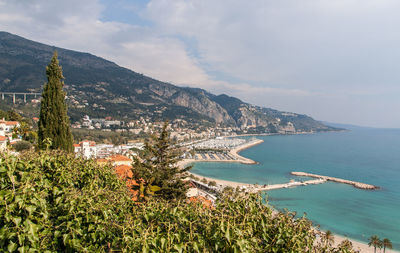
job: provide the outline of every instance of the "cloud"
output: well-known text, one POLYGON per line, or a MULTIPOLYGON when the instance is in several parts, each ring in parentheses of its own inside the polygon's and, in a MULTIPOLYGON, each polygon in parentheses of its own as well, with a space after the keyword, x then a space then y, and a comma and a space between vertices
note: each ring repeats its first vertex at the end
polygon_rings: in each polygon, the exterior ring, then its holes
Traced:
POLYGON ((400 22, 400 16, 396 13, 400 6, 400 2, 388 0, 346 1, 342 0, 336 1, 323 0, 319 1, 272 1, 259 0, 249 1, 241 0, 232 2, 204 0, 200 1, 193 0, 189 1, 179 0, 173 2, 162 0, 152 0, 148 5, 145 15, 155 23, 164 34, 187 36, 196 40, 202 61, 212 66, 213 69, 240 79, 294 88, 300 84, 303 88, 312 89, 322 86, 375 85, 379 82, 388 81, 392 78, 400 79, 398 68, 386 67, 396 64, 400 51, 396 41, 400 41, 400 34, 396 31, 400 22), (378 74, 382 72, 389 74, 385 76, 378 74))
POLYGON ((150 28, 125 23, 101 20, 101 16, 104 6, 95 0, 81 1, 76 0, 66 1, 61 0, 46 2, 37 0, 31 1, 18 1, 8 0, 1 1, 0 18, 1 22, 0 29, 26 37, 30 39, 57 46, 75 50, 88 52, 116 62, 118 64, 149 76, 174 83, 181 84, 207 83, 208 75, 197 65, 196 59, 191 58, 186 50, 186 46, 178 39, 161 36, 150 28))
POLYGON ((400 53, 398 28, 400 24, 400 17, 397 12, 400 2, 396 0, 312 0, 308 1, 286 0, 278 1, 268 0, 236 1, 186 0, 156 0, 133 2, 119 0, 115 3, 98 0, 51 0, 0 0, 0 29, 48 44, 91 53, 113 61, 120 65, 161 80, 184 86, 201 87, 218 94, 225 93, 255 104, 308 114, 326 120, 371 125, 378 119, 385 125, 400 126, 400 120, 390 116, 382 120, 382 112, 400 106, 392 97, 400 95, 400 66, 398 62, 400 53), (344 114, 358 115, 352 119, 344 114), (369 101, 374 101, 375 107, 370 105, 369 101))

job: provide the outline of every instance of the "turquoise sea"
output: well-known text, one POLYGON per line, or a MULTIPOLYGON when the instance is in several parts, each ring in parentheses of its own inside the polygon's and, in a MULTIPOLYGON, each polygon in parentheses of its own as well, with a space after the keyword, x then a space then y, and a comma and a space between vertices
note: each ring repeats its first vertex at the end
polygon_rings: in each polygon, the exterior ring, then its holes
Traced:
POLYGON ((354 128, 349 131, 301 135, 257 136, 265 142, 243 151, 241 155, 260 162, 256 165, 247 165, 231 163, 196 163, 191 172, 201 175, 221 179, 247 183, 270 184, 287 182, 291 179, 301 180, 301 178, 289 175, 290 171, 301 171, 353 180, 380 186, 381 190, 371 191, 358 189, 348 185, 336 183, 329 183, 269 191, 268 198, 269 204, 280 210, 287 209, 291 211, 296 211, 299 216, 306 212, 308 218, 325 230, 330 230, 337 234, 361 241, 366 242, 368 237, 375 234, 382 238, 389 238, 393 243, 394 249, 400 250, 400 129, 384 129, 354 128))

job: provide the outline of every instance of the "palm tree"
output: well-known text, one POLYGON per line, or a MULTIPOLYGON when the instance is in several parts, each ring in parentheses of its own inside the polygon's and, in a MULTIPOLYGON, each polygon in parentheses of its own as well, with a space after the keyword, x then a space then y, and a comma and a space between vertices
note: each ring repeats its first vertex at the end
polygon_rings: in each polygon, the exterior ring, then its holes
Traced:
POLYGON ((376 253, 376 249, 377 247, 381 247, 382 243, 382 242, 378 236, 376 235, 374 235, 370 237, 369 240, 369 244, 368 242, 369 247, 373 246, 374 248, 374 252, 376 253))
POLYGON ((334 237, 332 232, 329 230, 327 230, 323 236, 323 239, 325 243, 325 248, 328 248, 328 246, 332 246, 331 245, 334 241, 334 237))
POLYGON ((385 249, 387 248, 392 249, 392 243, 388 238, 384 238, 382 242, 382 244, 384 249, 384 253, 385 253, 385 249))
POLYGON ((353 252, 353 247, 352 242, 347 239, 344 240, 339 244, 337 248, 338 248, 340 252, 353 252))

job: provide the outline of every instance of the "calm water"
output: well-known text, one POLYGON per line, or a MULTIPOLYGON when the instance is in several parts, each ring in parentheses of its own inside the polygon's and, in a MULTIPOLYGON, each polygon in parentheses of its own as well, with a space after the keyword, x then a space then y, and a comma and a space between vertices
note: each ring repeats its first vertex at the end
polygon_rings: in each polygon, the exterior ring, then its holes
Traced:
POLYGON ((200 175, 222 179, 249 183, 270 184, 288 182, 291 178, 301 179, 288 174, 292 171, 301 171, 342 178, 377 185, 383 188, 377 191, 370 191, 358 189, 348 185, 334 183, 330 183, 270 191, 268 193, 269 203, 279 210, 286 208, 299 214, 306 213, 308 218, 325 230, 330 230, 340 235, 366 242, 368 237, 375 234, 382 238, 390 238, 395 249, 400 249, 400 130, 358 128, 348 132, 325 133, 309 135, 273 136, 259 136, 265 142, 240 153, 244 156, 260 162, 256 165, 248 165, 229 163, 196 163, 192 171, 200 175))

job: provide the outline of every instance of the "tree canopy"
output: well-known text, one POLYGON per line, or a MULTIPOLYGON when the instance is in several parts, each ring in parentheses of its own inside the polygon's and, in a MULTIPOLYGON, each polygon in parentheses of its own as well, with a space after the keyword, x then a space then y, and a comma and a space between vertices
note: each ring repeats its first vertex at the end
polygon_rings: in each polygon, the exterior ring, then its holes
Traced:
POLYGON ((189 168, 180 168, 177 163, 181 160, 180 156, 182 154, 170 138, 167 130, 168 122, 165 122, 161 132, 158 136, 154 135, 150 139, 146 141, 143 152, 139 153, 139 157, 134 157, 133 172, 136 181, 141 182, 141 193, 149 195, 154 195, 166 199, 179 199, 184 198, 187 190, 186 184, 183 180, 186 176, 185 172, 189 170, 189 168))

